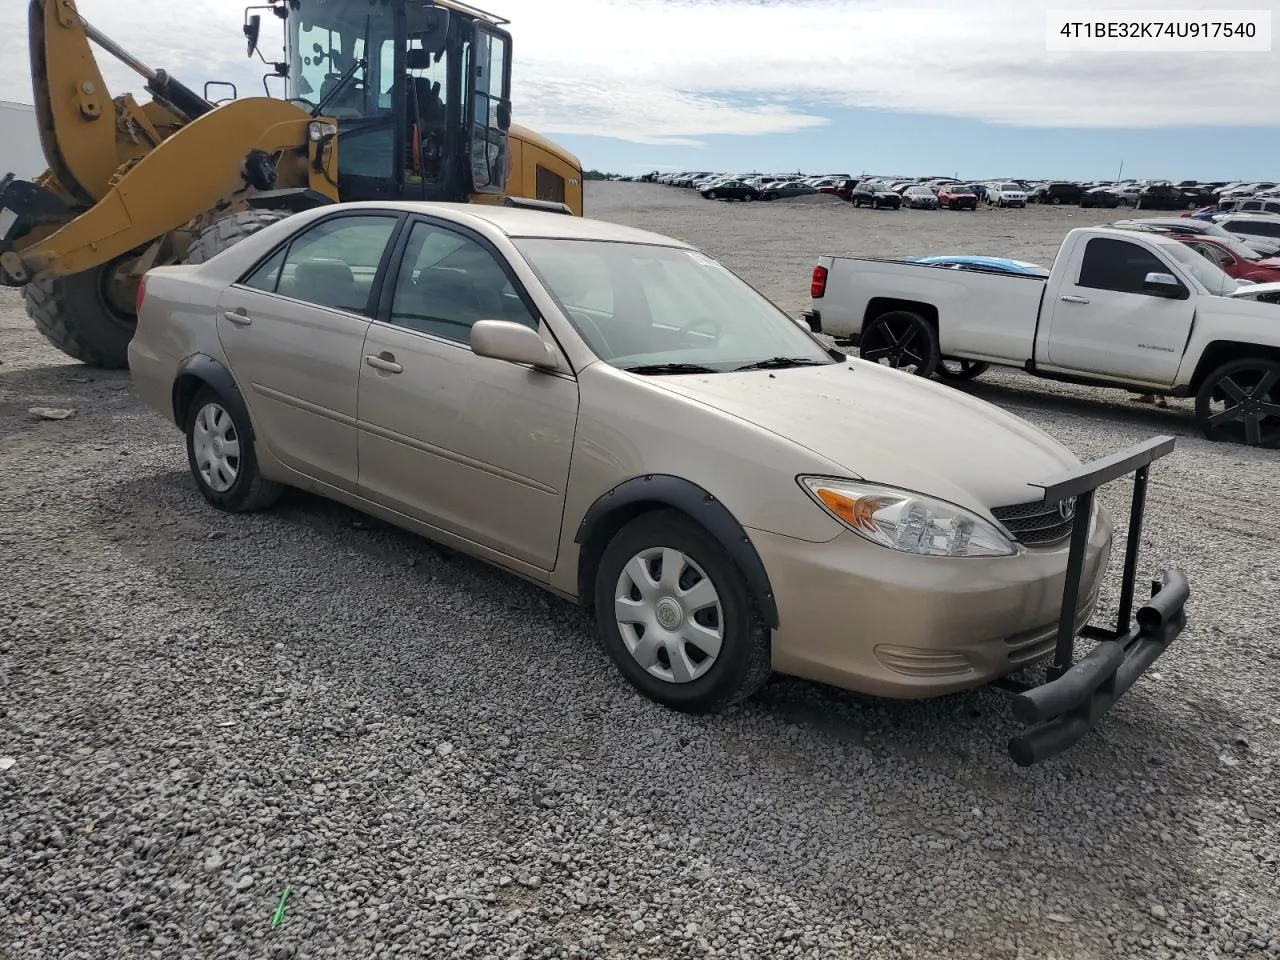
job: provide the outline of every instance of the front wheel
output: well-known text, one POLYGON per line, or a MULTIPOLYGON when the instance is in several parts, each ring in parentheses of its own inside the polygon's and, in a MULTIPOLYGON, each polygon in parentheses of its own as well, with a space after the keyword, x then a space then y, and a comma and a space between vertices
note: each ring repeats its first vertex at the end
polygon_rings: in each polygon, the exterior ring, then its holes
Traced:
POLYGON ((640 692, 665 706, 688 712, 714 712, 749 697, 768 680, 771 670, 770 632, 757 611, 744 577, 721 545, 702 528, 675 510, 643 514, 622 528, 605 549, 596 573, 594 588, 595 617, 603 647, 627 680, 640 692))
POLYGON ((706 194, 707 199, 714 200, 718 199, 718 195, 715 191, 711 191, 706 194))
POLYGON ((923 377, 930 377, 937 368, 940 361, 939 343, 934 327, 918 313, 902 310, 885 313, 876 318, 863 330, 859 345, 859 358, 923 377))
POLYGON ((1210 374, 1197 392, 1195 404, 1196 416, 1207 439, 1270 448, 1280 445, 1280 363, 1265 358, 1244 358, 1225 363, 1210 374))
POLYGON ((991 368, 989 363, 959 358, 945 358, 941 358, 935 372, 939 377, 945 380, 960 381, 969 381, 975 379, 991 368))
POLYGON ((138 279, 129 273, 133 257, 127 256, 75 274, 33 280, 22 289, 26 311, 39 332, 63 353, 90 366, 105 369, 126 369, 128 365, 128 348, 136 329, 135 299, 138 279))

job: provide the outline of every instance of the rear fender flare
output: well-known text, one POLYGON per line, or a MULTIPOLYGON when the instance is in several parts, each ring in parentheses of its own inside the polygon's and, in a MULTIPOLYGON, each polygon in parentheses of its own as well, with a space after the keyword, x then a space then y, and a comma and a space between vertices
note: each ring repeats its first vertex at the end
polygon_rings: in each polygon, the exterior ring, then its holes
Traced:
POLYGON ((201 386, 209 386, 219 394, 234 416, 249 426, 250 440, 256 439, 253 422, 242 394, 230 372, 220 362, 205 354, 195 354, 185 359, 179 366, 172 388, 173 420, 180 429, 184 429, 189 404, 201 386))
POLYGON ((626 522, 646 505, 675 508, 703 527, 718 541, 741 571, 766 623, 775 630, 779 625, 778 607, 764 564, 742 525, 722 502, 697 484, 675 475, 653 474, 633 478, 620 484, 598 498, 584 514, 574 538, 588 562, 579 566, 579 596, 591 596, 590 584, 583 579, 594 575, 594 567, 608 540, 619 526, 616 522, 622 516, 626 522))

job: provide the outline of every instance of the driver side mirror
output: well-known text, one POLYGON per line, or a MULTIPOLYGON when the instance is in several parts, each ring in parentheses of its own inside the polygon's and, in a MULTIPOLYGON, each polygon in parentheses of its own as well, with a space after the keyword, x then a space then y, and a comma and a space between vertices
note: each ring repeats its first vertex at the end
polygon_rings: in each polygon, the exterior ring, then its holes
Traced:
POLYGON ((534 329, 523 324, 510 321, 492 320, 480 320, 473 325, 470 332, 470 346, 475 355, 517 364, 527 364, 540 369, 554 369, 559 365, 555 353, 534 329))
POLYGON ((1161 272, 1150 272, 1145 276, 1143 286, 1145 292, 1152 295, 1172 299, 1184 299, 1187 291, 1174 275, 1161 272))
POLYGON ((248 18, 242 30, 247 41, 247 57, 252 57, 258 48, 261 29, 261 16, 255 14, 248 18))

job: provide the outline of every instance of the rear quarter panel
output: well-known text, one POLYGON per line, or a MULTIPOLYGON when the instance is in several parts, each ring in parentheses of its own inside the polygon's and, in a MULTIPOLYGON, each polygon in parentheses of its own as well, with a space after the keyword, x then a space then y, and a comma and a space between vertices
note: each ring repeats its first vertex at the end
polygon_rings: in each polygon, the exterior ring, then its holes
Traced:
POLYGON ((823 332, 838 337, 860 337, 864 321, 890 308, 885 301, 932 306, 938 316, 940 345, 943 354, 1019 365, 1032 357, 1036 328, 1045 281, 1036 277, 990 274, 871 259, 835 257, 830 260, 825 296, 813 301, 813 308, 821 311, 823 332))
POLYGON ((146 275, 146 295, 138 316, 137 328, 129 349, 131 377, 139 397, 149 406, 172 421, 172 387, 182 361, 196 353, 203 353, 225 364, 216 332, 216 307, 224 286, 223 282, 203 276, 195 266, 156 267, 146 275))

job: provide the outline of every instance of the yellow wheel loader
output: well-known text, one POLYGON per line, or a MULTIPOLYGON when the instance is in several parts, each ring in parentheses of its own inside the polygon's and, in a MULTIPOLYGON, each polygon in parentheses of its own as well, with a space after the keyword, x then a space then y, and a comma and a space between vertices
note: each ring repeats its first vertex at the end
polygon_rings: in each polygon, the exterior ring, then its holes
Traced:
POLYGON ((511 38, 505 20, 455 0, 270 0, 246 11, 247 50, 272 68, 263 80, 266 96, 239 98, 236 93, 217 103, 210 100, 211 82, 200 95, 167 74, 144 64, 80 17, 74 0, 29 0, 29 29, 34 102, 48 170, 34 181, 0 179, 0 284, 22 287, 28 313, 44 336, 69 356, 100 368, 124 368, 135 325, 138 278, 154 265, 200 262, 268 224, 316 204, 381 199, 410 199, 519 205, 582 215, 582 169, 577 159, 554 143, 511 122, 511 38), (90 43, 142 75, 151 100, 141 105, 131 95, 109 96, 90 43), (258 48, 263 14, 283 21, 285 60, 268 61, 258 48), (283 97, 272 97, 269 81, 283 83, 283 97))

